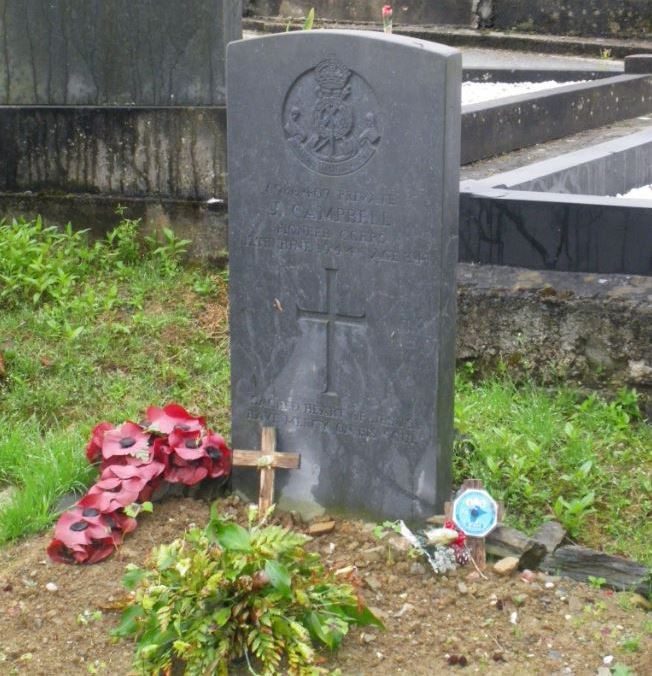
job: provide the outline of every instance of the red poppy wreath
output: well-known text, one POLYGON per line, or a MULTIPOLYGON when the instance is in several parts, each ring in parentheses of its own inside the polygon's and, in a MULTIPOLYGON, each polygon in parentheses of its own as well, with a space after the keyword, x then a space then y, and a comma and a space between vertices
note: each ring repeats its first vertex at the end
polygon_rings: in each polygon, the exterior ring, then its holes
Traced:
POLYGON ((232 465, 232 454, 223 437, 207 428, 204 417, 193 416, 178 404, 170 404, 162 408, 148 407, 145 421, 139 424, 128 421, 117 427, 105 422, 96 425, 86 449, 86 456, 90 463, 99 464, 100 475, 98 480, 80 500, 60 517, 55 527, 54 537, 46 551, 52 560, 65 563, 96 563, 108 557, 122 543, 124 535, 136 529, 136 520, 132 516, 140 511, 140 505, 149 500, 155 490, 165 482, 192 486, 207 478, 215 479, 229 476, 232 465))

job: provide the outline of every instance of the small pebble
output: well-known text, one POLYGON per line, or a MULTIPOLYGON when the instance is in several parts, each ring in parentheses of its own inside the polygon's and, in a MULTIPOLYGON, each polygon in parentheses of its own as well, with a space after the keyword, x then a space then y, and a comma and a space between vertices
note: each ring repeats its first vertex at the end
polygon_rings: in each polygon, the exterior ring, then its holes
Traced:
POLYGON ((411 566, 410 569, 410 573, 414 575, 425 575, 426 573, 426 569, 422 564, 418 562, 414 562, 411 566))
POLYGON ((58 587, 55 583, 51 582, 48 582, 45 586, 46 590, 50 592, 56 592, 58 591, 58 587))
POLYGON ((493 568, 494 572, 500 575, 508 576, 518 568, 519 559, 515 557, 506 557, 494 563, 493 568))
POLYGON ((604 657, 603 658, 603 664, 607 666, 611 665, 614 659, 614 656, 612 655, 608 655, 604 657))
POLYGON ((536 578, 536 573, 528 569, 524 569, 521 574, 520 578, 523 582, 532 583, 536 578))
POLYGON ((463 582, 459 582, 457 586, 458 590, 461 595, 465 595, 468 594, 468 589, 467 585, 463 582))

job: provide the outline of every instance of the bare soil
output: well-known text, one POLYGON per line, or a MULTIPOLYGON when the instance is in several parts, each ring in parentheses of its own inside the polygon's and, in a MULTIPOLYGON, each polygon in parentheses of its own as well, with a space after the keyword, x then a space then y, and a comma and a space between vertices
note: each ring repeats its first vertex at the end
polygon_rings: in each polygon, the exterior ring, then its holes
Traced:
MULTIPOLYGON (((385 622, 386 631, 366 628, 353 629, 336 655, 326 655, 328 668, 340 668, 343 674, 442 674, 459 672, 487 674, 607 674, 604 657, 611 666, 624 665, 640 676, 652 675, 652 614, 633 605, 631 596, 539 574, 528 583, 517 573, 506 579, 488 571, 484 580, 469 566, 445 577, 437 577, 419 560, 408 555, 389 534, 380 541, 373 533, 374 524, 337 519, 334 531, 315 538, 312 544, 332 566, 357 565, 366 601, 385 622)), ((29 538, 0 550, 0 674, 129 674, 132 651, 129 642, 112 643, 109 633, 120 617, 115 607, 124 596, 121 579, 126 563, 141 563, 154 545, 173 540, 192 522, 202 526, 208 519, 209 503, 182 497, 156 505, 154 514, 143 517, 139 526, 116 555, 107 561, 90 567, 52 564, 44 554, 51 534, 29 538)), ((243 516, 242 504, 234 497, 220 501, 220 509, 243 516)), ((280 515, 282 522, 291 522, 291 515, 280 515)))

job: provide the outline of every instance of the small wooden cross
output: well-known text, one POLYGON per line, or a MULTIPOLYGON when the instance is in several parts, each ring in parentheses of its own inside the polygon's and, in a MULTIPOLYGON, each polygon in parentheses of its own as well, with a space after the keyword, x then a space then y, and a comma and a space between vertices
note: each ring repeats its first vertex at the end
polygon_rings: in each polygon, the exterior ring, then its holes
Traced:
POLYGON ((291 453, 276 453, 276 429, 272 427, 263 427, 261 435, 261 450, 233 450, 233 466, 240 467, 256 467, 260 473, 259 506, 259 516, 262 517, 269 509, 273 503, 275 469, 298 469, 300 465, 301 454, 291 453))
MULTIPOLYGON (((467 536, 467 546, 473 561, 477 568, 482 572, 486 567, 486 561, 485 538, 467 536)), ((467 479, 462 483, 461 490, 464 491, 468 489, 484 489, 483 481, 474 479, 467 479)), ((453 502, 445 502, 445 516, 447 520, 452 520, 452 514, 453 502)), ((502 503, 498 502, 498 511, 497 518, 498 522, 502 521, 504 514, 504 509, 502 503)))

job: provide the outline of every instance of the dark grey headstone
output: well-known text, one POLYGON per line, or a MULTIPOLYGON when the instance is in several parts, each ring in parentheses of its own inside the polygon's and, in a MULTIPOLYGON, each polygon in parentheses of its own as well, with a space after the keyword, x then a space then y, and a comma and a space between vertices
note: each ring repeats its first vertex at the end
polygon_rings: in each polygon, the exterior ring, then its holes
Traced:
MULTIPOLYGON (((302 453, 301 469, 277 473, 280 505, 307 513, 326 509, 408 519, 430 514, 450 496, 457 236, 461 61, 459 53, 445 46, 370 32, 312 31, 260 38, 230 44, 227 58, 233 445, 240 449, 259 449, 261 424, 277 427, 279 451, 302 453)), ((254 472, 243 470, 234 476, 235 485, 253 490, 254 472)))
POLYGON ((97 105, 223 105, 225 101, 225 50, 227 42, 241 38, 241 2, 237 0, 4 0, 0 5, 3 45, 0 51, 0 104, 97 105))

